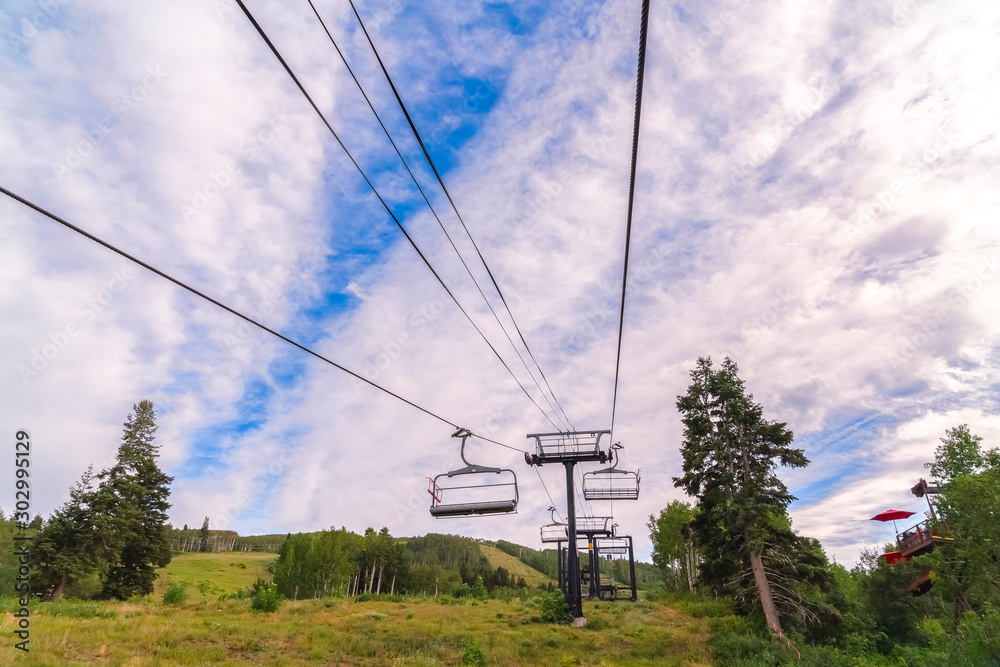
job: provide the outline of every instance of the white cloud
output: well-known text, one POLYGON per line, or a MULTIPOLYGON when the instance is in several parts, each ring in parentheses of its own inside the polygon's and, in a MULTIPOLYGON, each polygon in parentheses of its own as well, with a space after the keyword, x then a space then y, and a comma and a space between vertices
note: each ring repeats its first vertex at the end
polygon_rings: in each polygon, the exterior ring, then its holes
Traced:
MULTIPOLYGON (((694 19, 683 24, 671 8, 656 6, 651 25, 617 428, 627 465, 643 468, 643 499, 614 505, 615 516, 647 555, 644 518, 677 496, 681 427, 673 405, 697 356, 734 354, 756 399, 810 443, 813 467, 786 475, 795 493, 837 469, 844 475, 792 512, 797 526, 848 562, 879 533, 862 521, 885 503, 920 507, 907 493, 946 427, 965 422, 995 443, 997 358, 996 192, 996 8, 981 3, 923 4, 907 15, 869 4, 842 16, 781 2, 755 10, 737 2, 685 7, 694 19), (855 443, 841 415, 884 417, 876 439, 855 443)), ((546 424, 408 247, 398 241, 367 266, 350 253, 354 239, 399 238, 316 117, 239 12, 193 2, 142 8, 92 2, 65 6, 58 25, 3 53, 0 182, 270 324, 319 338, 315 349, 447 418, 520 448, 546 424), (350 293, 361 301, 318 331, 301 309, 324 298, 324 289, 350 293), (84 146, 79 165, 59 179, 51 165, 84 146), (167 73, 135 101, 151 66, 167 73), (88 149, 88 137, 109 116, 114 126, 88 149), (123 118, 114 112, 123 95, 135 105, 123 118), (344 272, 332 287, 322 269, 344 272)), ((0 333, 8 372, 0 423, 33 429, 42 488, 37 507, 48 512, 88 462, 108 459, 130 404, 147 395, 167 407, 160 430, 165 466, 183 472, 202 447, 219 462, 219 473, 178 479, 174 495, 176 523, 224 515, 242 532, 387 525, 395 533, 460 532, 535 544, 549 499, 517 453, 485 445, 474 450, 484 463, 514 467, 522 483, 522 511, 515 517, 441 523, 425 513, 424 477, 456 467, 458 450, 449 427, 296 352, 142 271, 25 386, 16 370, 77 316, 78 303, 99 294, 124 261, 8 201, 3 206, 0 333), (250 382, 289 361, 304 363, 296 382, 273 381, 262 428, 215 438, 207 428, 248 419, 242 398, 250 382)), ((480 117, 444 103, 440 80, 452 65, 502 92, 445 178, 537 357, 576 427, 606 429, 610 418, 631 125, 637 6, 615 2, 542 18, 529 34, 511 37, 476 4, 455 12, 437 4, 360 9, 427 138, 436 122, 459 123, 480 117)), ((398 177, 383 170, 395 158, 313 17, 270 2, 251 7, 357 157, 393 201, 417 202, 398 177)), ((369 53, 354 38, 353 18, 339 6, 320 9, 427 190, 436 191, 369 53)), ((526 375, 428 214, 406 220, 421 247, 520 377, 526 375)), ((432 200, 466 258, 475 256, 442 196, 432 200)), ((541 470, 558 503, 562 474, 541 470)))

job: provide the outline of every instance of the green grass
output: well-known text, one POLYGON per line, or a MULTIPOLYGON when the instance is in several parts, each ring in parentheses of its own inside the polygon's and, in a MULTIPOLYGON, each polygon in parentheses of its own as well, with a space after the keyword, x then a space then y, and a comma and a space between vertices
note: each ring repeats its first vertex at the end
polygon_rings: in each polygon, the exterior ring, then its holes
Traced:
MULTIPOLYGON (((43 603, 31 617, 31 654, 25 655, 8 648, 0 652, 0 665, 205 665, 287 665, 328 664, 364 667, 471 664, 506 665, 581 665, 594 667, 697 666, 709 664, 708 631, 705 619, 695 619, 665 605, 653 603, 586 603, 585 614, 593 623, 582 628, 539 623, 537 605, 531 601, 459 603, 451 599, 407 598, 403 602, 334 600, 287 601, 276 614, 251 612, 249 601, 193 601, 170 607, 149 599, 126 603, 88 603, 87 613, 72 614, 43 603)), ((10 639, 14 618, 4 613, 0 634, 10 639)))
MULTIPOLYGON (((286 601, 275 614, 252 612, 249 600, 218 601, 219 595, 252 585, 258 577, 268 578, 266 569, 274 554, 223 553, 178 555, 160 574, 155 595, 125 603, 64 601, 35 605, 31 619, 31 652, 27 655, 8 647, 0 652, 0 664, 49 665, 297 665, 328 664, 355 667, 482 664, 493 665, 581 665, 595 667, 696 666, 709 665, 709 621, 658 603, 585 603, 588 625, 580 628, 540 623, 541 610, 536 600, 504 602, 422 598, 357 603, 349 599, 286 601), (173 605, 162 605, 162 594, 169 583, 187 585, 188 601, 173 605)), ((493 566, 502 566, 536 586, 552 580, 501 551, 483 547, 493 566)), ((0 635, 11 638, 15 620, 10 612, 1 614, 0 635)))
POLYGON ((480 548, 482 553, 488 560, 493 567, 504 567, 514 579, 523 578, 529 586, 536 587, 540 585, 556 584, 557 582, 543 573, 527 565, 517 558, 494 547, 481 544, 480 548))
POLYGON ((175 556, 167 567, 157 571, 158 576, 155 587, 154 598, 158 602, 170 584, 186 585, 189 599, 197 600, 206 598, 215 599, 223 593, 231 593, 250 586, 259 578, 270 579, 267 569, 268 565, 276 559, 276 554, 245 552, 223 552, 221 553, 186 553, 175 556))

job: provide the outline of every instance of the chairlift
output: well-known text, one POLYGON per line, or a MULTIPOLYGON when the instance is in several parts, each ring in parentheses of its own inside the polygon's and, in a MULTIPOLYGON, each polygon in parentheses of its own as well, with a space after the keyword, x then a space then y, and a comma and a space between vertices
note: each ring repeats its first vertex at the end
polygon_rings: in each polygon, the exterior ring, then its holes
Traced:
POLYGON ((640 473, 618 469, 618 451, 623 447, 619 443, 614 443, 610 449, 615 461, 611 467, 585 473, 583 477, 583 492, 585 500, 637 500, 639 493, 640 473))
POLYGON ((616 524, 612 525, 613 518, 609 516, 602 517, 594 516, 582 516, 577 518, 576 523, 576 531, 578 540, 583 535, 613 536, 616 524))
POLYGON ((567 524, 556 521, 554 515, 555 507, 548 507, 552 517, 552 523, 541 527, 540 532, 541 543, 551 543, 568 542, 568 529, 567 524))
POLYGON ((516 513, 518 494, 516 475, 513 470, 481 466, 470 463, 465 457, 464 452, 467 438, 472 435, 468 429, 458 429, 452 437, 462 437, 461 457, 466 466, 428 479, 429 485, 428 492, 432 498, 430 513, 434 518, 441 518, 516 513), (498 481, 491 483, 491 475, 498 475, 498 481))
POLYGON ((597 430, 593 431, 578 431, 536 434, 528 434, 527 437, 536 441, 536 450, 534 454, 525 452, 525 460, 528 465, 539 466, 545 463, 559 463, 597 461, 605 464, 609 459, 609 452, 601 450, 601 440, 606 435, 610 435, 611 430, 597 430))

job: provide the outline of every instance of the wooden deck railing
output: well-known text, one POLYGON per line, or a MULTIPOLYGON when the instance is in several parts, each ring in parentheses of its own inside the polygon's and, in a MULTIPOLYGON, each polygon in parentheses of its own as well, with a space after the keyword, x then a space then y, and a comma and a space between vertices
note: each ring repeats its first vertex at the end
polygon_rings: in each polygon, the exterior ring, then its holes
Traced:
POLYGON ((938 525, 930 524, 925 520, 897 535, 901 556, 907 558, 929 552, 938 544, 946 540, 938 534, 940 531, 938 525))

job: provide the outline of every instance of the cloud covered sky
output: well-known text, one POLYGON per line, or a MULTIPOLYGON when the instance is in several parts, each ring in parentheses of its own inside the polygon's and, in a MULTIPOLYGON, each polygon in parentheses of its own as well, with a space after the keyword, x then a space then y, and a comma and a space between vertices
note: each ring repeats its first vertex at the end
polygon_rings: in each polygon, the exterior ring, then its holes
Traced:
MULTIPOLYGON (((698 356, 733 356, 767 417, 788 422, 813 465, 782 475, 796 496, 792 520, 840 560, 853 563, 860 547, 886 541, 891 531, 866 519, 883 509, 923 509, 909 493, 946 428, 966 422, 991 445, 1000 444, 1000 226, 997 221, 1000 6, 993 2, 730 2, 652 3, 616 434, 626 466, 643 468, 641 500, 613 504, 615 519, 649 557, 646 517, 680 495, 669 479, 679 473, 681 426, 674 405, 698 356)), ((133 4, 100 0, 9 0, 0 9, 0 184, 439 415, 521 449, 527 433, 552 430, 410 247, 347 157, 231 0, 186 0, 133 4)), ((9 436, 24 427, 34 436, 34 509, 47 515, 88 465, 110 463, 131 404, 148 397, 158 406, 162 465, 174 477, 172 521, 256 533, 387 526, 396 535, 451 532, 538 546, 538 526, 548 522, 546 491, 519 453, 480 442, 469 444, 472 461, 516 469, 522 489, 518 515, 437 522, 427 514, 426 478, 461 465, 450 427, 289 346, 5 197, 0 200, 1 423, 9 436)), ((357 4, 450 190, 569 419, 579 428, 608 428, 611 412, 640 1, 477 3, 388 1, 357 4)), ((376 187, 477 324, 555 421, 377 124, 307 4, 251 0, 248 5, 376 187)), ((479 282, 501 309, 484 270, 419 151, 346 2, 315 3, 479 282)), ((562 508, 561 470, 543 467, 540 476, 562 508)), ((596 501, 583 511, 602 515, 612 508, 596 501)), ((11 479, 3 478, 2 498, 13 498, 11 479)))

